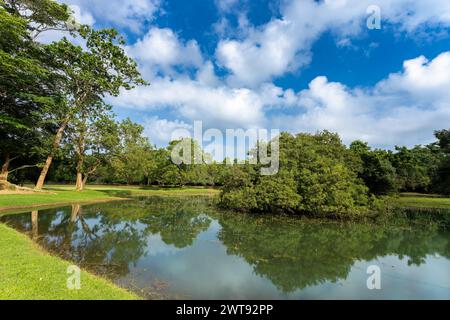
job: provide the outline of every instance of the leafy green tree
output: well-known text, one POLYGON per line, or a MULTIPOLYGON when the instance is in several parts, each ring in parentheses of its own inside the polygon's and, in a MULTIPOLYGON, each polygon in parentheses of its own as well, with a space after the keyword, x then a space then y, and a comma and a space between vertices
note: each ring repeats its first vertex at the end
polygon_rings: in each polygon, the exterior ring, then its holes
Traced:
POLYGON ((259 166, 246 165, 241 168, 236 168, 230 172, 231 177, 227 177, 221 196, 221 202, 223 206, 237 210, 267 212, 281 212, 312 215, 317 216, 332 216, 341 217, 365 214, 369 212, 370 201, 367 188, 357 176, 357 169, 361 167, 360 160, 351 153, 342 143, 338 135, 325 131, 314 135, 308 134, 299 134, 295 136, 282 132, 279 138, 280 151, 279 149, 280 169, 277 175, 270 177, 259 177, 259 166))
POLYGON ((72 158, 76 160, 76 191, 82 191, 89 177, 95 173, 100 165, 107 163, 109 158, 113 156, 117 151, 119 140, 118 126, 113 117, 114 116, 106 111, 110 108, 106 106, 96 106, 88 109, 75 117, 68 129, 66 145, 73 146, 71 151, 75 154, 72 158))
POLYGON ((154 149, 147 138, 143 136, 143 132, 144 128, 140 125, 134 123, 129 119, 125 119, 120 123, 118 128, 119 132, 119 143, 116 148, 116 151, 111 158, 111 165, 116 181, 129 184, 138 184, 144 182, 146 177, 150 174, 155 165, 155 163, 153 159, 154 149))
POLYGON ((296 192, 298 185, 293 175, 289 172, 282 170, 277 175, 271 176, 263 176, 256 187, 256 197, 257 207, 264 212, 279 213, 294 213, 300 209, 302 200, 302 196, 296 192))
POLYGON ((0 153, 3 163, 0 178, 0 189, 8 185, 7 181, 11 162, 16 159, 28 158, 29 154, 34 153, 45 137, 48 128, 42 122, 43 112, 47 106, 54 105, 60 97, 55 90, 55 76, 48 70, 47 57, 44 51, 44 46, 34 40, 34 35, 57 25, 63 25, 70 16, 66 6, 58 4, 51 0, 32 1, 16 0, 0 0, 0 103, 2 107, 0 111, 0 153))
POLYGON ((55 117, 58 125, 50 151, 42 168, 40 176, 36 185, 36 189, 41 189, 43 185, 49 168, 53 160, 55 150, 59 148, 62 137, 67 127, 78 114, 87 114, 90 108, 94 106, 103 106, 102 101, 105 95, 117 96, 122 88, 129 90, 135 86, 145 84, 141 78, 135 62, 126 55, 122 47, 124 41, 114 29, 108 29, 96 31, 86 26, 81 26, 78 32, 85 42, 85 49, 72 43, 66 38, 47 46, 48 55, 54 57, 52 67, 55 73, 63 74, 62 91, 67 100, 66 104, 57 110, 55 117))
POLYGON ((73 30, 76 24, 67 5, 59 3, 53 0, 1 0, 0 4, 10 14, 14 16, 18 16, 25 21, 29 35, 34 39, 43 32, 51 30, 68 31, 73 30))
POLYGON ((252 179, 253 168, 247 164, 248 165, 235 165, 231 167, 226 176, 222 191, 220 195, 220 204, 224 207, 242 211, 251 211, 257 209, 258 204, 256 199, 257 193, 254 187, 254 182, 252 179))

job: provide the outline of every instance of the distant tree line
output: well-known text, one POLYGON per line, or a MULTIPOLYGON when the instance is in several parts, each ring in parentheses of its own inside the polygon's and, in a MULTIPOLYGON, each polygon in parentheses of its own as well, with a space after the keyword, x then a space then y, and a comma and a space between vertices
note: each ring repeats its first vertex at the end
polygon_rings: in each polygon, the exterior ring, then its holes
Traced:
POLYGON ((301 133, 294 135, 282 132, 279 139, 280 149, 280 168, 277 175, 269 176, 260 176, 258 165, 233 166, 224 180, 223 190, 220 203, 225 207, 244 211, 289 213, 296 214, 312 214, 316 216, 346 216, 365 215, 382 209, 383 203, 379 196, 402 192, 416 192, 437 193, 445 195, 450 194, 450 130, 435 131, 436 142, 426 146, 416 146, 410 149, 405 147, 397 147, 393 150, 371 149, 366 142, 354 141, 348 148, 344 145, 337 134, 325 131, 314 134, 301 133))

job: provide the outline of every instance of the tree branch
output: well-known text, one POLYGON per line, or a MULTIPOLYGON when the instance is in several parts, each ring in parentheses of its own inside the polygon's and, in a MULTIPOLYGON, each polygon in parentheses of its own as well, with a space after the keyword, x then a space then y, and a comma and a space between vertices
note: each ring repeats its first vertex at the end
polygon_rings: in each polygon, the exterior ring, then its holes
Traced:
POLYGON ((20 167, 19 167, 15 169, 11 170, 8 172, 9 174, 16 171, 22 170, 28 168, 36 167, 39 165, 25 165, 20 167))

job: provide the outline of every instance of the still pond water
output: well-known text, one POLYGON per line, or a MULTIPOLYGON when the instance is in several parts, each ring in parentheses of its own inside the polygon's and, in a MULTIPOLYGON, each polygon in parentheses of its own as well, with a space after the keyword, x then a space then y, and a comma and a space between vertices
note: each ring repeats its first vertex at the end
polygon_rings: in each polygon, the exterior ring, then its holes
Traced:
POLYGON ((424 213, 408 211, 386 221, 349 223, 265 216, 261 217, 217 211, 212 204, 212 200, 202 197, 172 198, 146 197, 128 201, 81 206, 79 205, 0 216, 0 221, 28 234, 46 249, 87 269, 105 276, 120 285, 128 288, 147 298, 168 299, 420 299, 450 299, 450 213, 424 213), (381 290, 367 289, 367 267, 377 265, 381 271, 381 290))

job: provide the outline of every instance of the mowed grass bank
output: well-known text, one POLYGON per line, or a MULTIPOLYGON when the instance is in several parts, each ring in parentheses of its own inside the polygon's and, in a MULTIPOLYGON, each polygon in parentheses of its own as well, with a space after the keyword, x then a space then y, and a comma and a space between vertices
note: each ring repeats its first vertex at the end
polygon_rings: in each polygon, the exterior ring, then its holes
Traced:
POLYGON ((83 300, 125 300, 140 299, 136 295, 116 286, 108 281, 81 270, 81 290, 68 290, 67 285, 68 276, 67 269, 71 263, 50 255, 35 244, 26 236, 0 223, 0 299, 23 300, 33 300, 37 299, 54 300, 78 299, 83 300))
POLYGON ((418 208, 441 209, 446 209, 450 210, 450 197, 439 196, 435 196, 431 195, 410 193, 405 193, 400 196, 397 201, 401 206, 405 207, 418 208))
POLYGON ((73 186, 51 185, 47 185, 43 192, 19 194, 0 194, 0 212, 15 209, 42 206, 48 206, 61 204, 98 202, 105 201, 123 200, 129 197, 142 195, 167 196, 181 196, 185 195, 196 196, 204 195, 209 196, 217 195, 219 191, 215 189, 207 188, 147 188, 123 186, 89 186, 83 191, 79 192, 75 191, 73 186))

